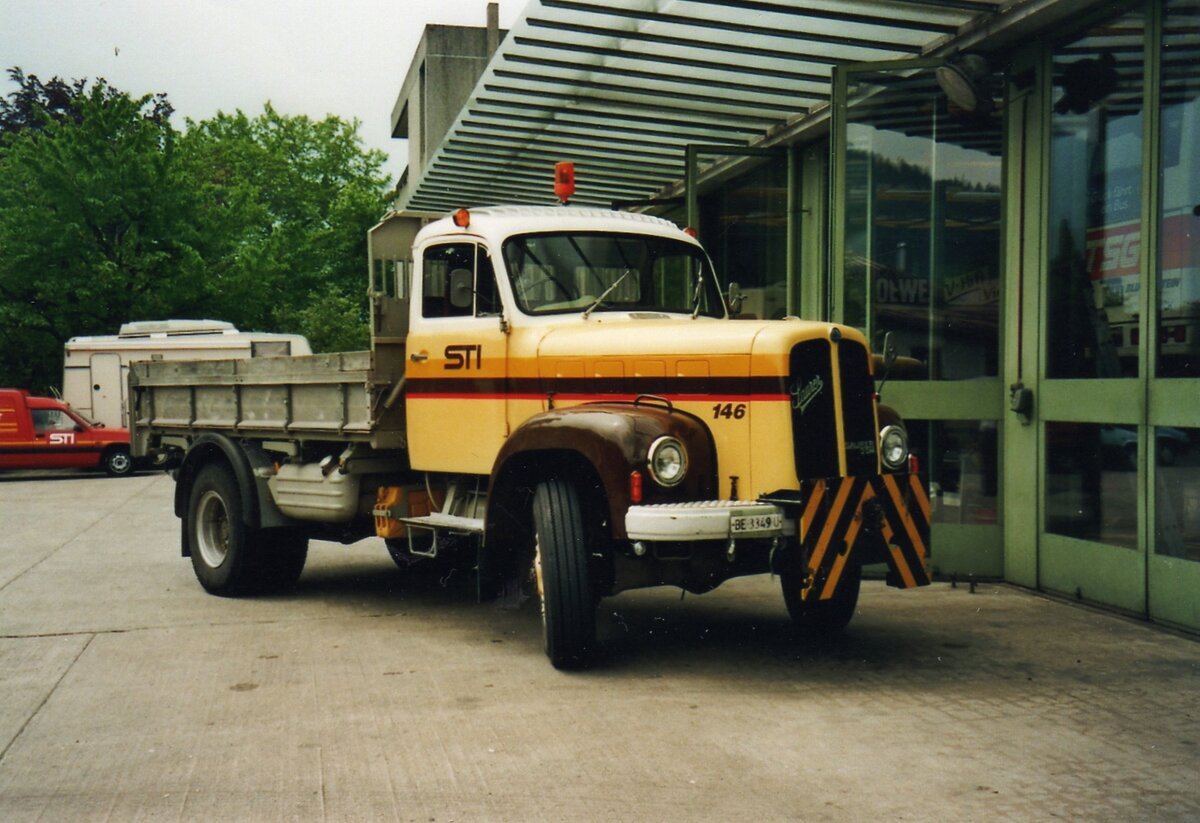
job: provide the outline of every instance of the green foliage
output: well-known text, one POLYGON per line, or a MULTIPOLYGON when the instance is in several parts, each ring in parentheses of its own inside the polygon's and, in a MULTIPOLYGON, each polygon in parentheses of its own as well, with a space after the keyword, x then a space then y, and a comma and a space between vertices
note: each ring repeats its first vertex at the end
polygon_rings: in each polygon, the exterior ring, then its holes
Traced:
POLYGON ((0 153, 0 376, 0 383, 41 389, 58 382, 62 343, 71 335, 108 333, 130 316, 156 317, 203 302, 204 280, 191 216, 191 194, 173 169, 175 135, 168 124, 147 116, 152 97, 132 98, 99 82, 73 102, 79 118, 47 119, 40 129, 24 129, 8 136, 0 153))
POLYGON ((384 158, 380 152, 362 150, 356 126, 331 116, 319 121, 281 115, 268 104, 260 116, 251 118, 239 111, 198 123, 190 122, 180 141, 180 154, 200 200, 197 219, 213 245, 205 253, 221 316, 245 328, 298 332, 308 335, 316 350, 326 350, 340 340, 366 340, 367 323, 365 289, 366 231, 384 211, 387 180, 380 171, 384 158), (324 304, 337 305, 337 314, 356 326, 334 334, 321 319, 324 304), (353 317, 340 311, 345 299, 358 307, 353 317))
POLYGON ((48 121, 70 117, 78 121, 79 115, 75 102, 83 96, 86 80, 76 80, 69 84, 56 76, 44 84, 36 75, 26 76, 18 66, 8 70, 9 78, 19 86, 7 99, 0 99, 0 138, 28 129, 42 129, 48 121))
POLYGON ((369 327, 364 316, 364 298, 358 294, 348 295, 334 285, 322 290, 309 292, 303 301, 277 311, 276 318, 281 328, 293 329, 307 337, 314 351, 353 351, 367 348, 370 342, 369 327))
POLYGON ((177 132, 169 122, 170 106, 163 95, 134 98, 100 80, 88 88, 83 81, 42 83, 14 68, 9 75, 22 86, 0 106, 0 384, 44 390, 60 381, 62 342, 74 335, 114 333, 123 321, 179 317, 212 317, 232 321, 242 329, 305 333, 318 351, 362 347, 367 341, 365 282, 366 231, 384 211, 388 181, 382 173, 383 154, 362 149, 355 124, 331 116, 321 120, 281 115, 268 104, 261 115, 221 114, 177 132))

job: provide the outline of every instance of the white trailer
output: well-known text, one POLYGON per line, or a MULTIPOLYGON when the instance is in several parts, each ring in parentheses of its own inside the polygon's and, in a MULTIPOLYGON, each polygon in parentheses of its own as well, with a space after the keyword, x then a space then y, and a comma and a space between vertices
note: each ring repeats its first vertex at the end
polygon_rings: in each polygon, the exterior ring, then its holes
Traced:
POLYGON ((91 419, 110 427, 126 427, 128 402, 127 376, 130 363, 140 361, 245 359, 255 357, 306 355, 312 353, 308 341, 302 335, 240 331, 232 324, 221 320, 164 320, 123 323, 117 335, 73 337, 64 344, 63 399, 75 409, 91 419))

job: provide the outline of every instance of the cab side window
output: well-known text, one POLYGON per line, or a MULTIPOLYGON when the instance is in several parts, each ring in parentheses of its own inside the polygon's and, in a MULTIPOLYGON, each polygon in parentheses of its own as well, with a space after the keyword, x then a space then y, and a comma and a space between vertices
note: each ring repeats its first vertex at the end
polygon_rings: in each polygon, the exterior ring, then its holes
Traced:
POLYGON ((76 425, 74 420, 60 410, 54 409, 35 409, 31 411, 33 424, 35 432, 40 433, 60 431, 71 431, 75 430, 76 425))
POLYGON ((493 266, 484 247, 473 243, 454 243, 429 247, 424 252, 422 263, 422 315, 427 318, 482 316, 500 313, 501 309, 493 266))

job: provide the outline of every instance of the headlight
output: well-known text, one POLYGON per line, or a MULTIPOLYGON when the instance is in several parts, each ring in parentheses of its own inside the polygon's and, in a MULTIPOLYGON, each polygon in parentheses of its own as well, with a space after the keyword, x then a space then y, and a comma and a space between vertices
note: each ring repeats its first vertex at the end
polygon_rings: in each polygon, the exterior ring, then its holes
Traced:
POLYGON ((889 470, 896 471, 904 467, 908 459, 909 451, 906 429, 898 425, 889 425, 884 427, 880 434, 881 458, 884 466, 889 470))
POLYGON ((667 487, 674 486, 681 482, 687 472, 687 458, 686 451, 682 443, 674 437, 664 436, 654 441, 651 445, 648 454, 647 464, 651 476, 659 485, 667 487))

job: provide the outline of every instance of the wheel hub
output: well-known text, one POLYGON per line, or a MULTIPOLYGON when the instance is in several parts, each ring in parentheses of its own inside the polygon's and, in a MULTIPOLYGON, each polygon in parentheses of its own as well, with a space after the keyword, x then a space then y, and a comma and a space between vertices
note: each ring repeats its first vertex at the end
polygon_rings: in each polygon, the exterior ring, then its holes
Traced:
POLYGON ((218 568, 228 557, 230 540, 230 524, 227 510, 223 500, 217 492, 211 490, 204 493, 197 508, 196 547, 205 563, 212 568, 218 568))

